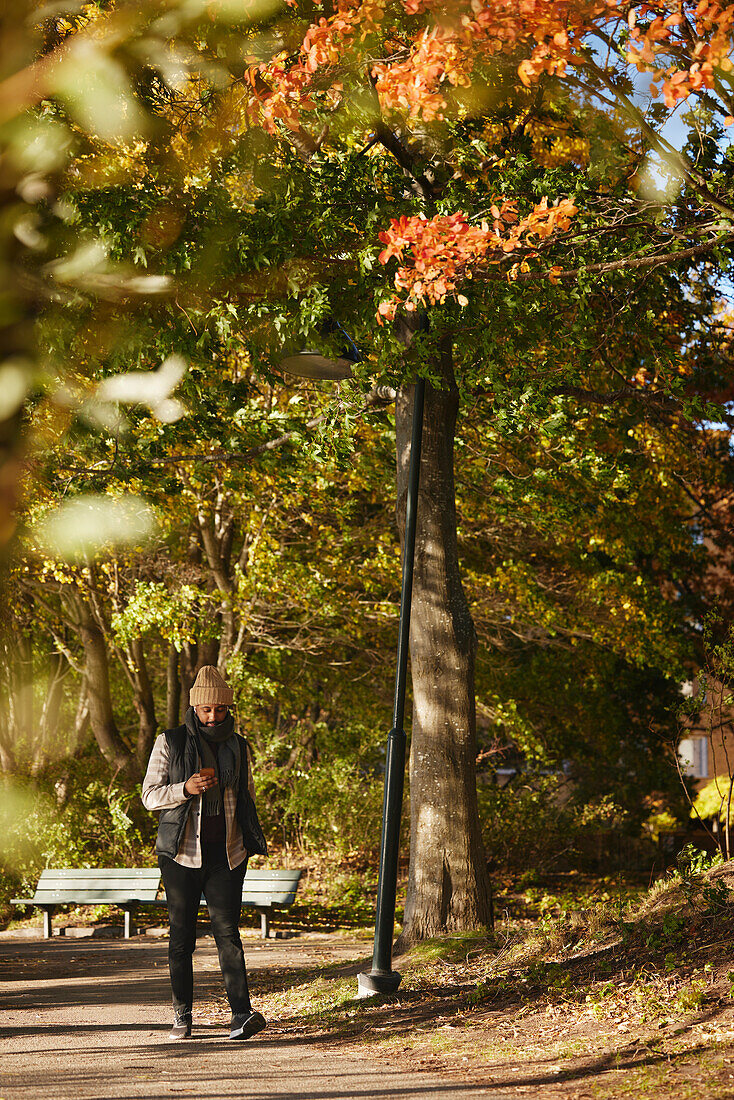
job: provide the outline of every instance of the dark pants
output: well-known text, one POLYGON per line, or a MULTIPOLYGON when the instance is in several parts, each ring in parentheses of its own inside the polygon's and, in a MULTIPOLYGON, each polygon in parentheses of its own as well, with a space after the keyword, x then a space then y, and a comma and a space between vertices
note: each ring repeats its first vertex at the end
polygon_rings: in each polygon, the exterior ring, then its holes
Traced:
POLYGON ((202 868, 190 868, 182 866, 169 857, 159 857, 159 863, 167 898, 170 931, 169 946, 169 966, 174 1008, 178 1013, 191 1011, 193 1000, 193 969, 192 958, 196 943, 196 924, 201 895, 205 898, 218 951, 220 967, 232 1013, 248 1013, 251 1009, 246 970, 239 929, 243 883, 247 860, 234 870, 230 869, 227 861, 225 844, 202 844, 202 868))

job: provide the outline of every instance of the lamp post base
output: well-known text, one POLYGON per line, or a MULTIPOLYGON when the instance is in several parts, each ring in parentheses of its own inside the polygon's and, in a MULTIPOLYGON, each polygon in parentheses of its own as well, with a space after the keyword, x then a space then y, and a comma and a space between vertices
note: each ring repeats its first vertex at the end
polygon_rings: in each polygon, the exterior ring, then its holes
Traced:
POLYGON ((401 975, 394 971, 373 971, 358 974, 358 987, 357 998, 360 999, 374 996, 394 993, 398 988, 402 979, 401 975))

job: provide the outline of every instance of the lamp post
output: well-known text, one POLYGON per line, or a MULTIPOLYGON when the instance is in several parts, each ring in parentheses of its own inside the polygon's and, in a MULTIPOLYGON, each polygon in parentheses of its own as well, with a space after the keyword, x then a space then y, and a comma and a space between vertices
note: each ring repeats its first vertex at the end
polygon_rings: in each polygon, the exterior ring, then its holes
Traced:
POLYGON ((405 766, 406 737, 403 725, 407 676, 417 513, 425 388, 425 380, 419 377, 415 385, 406 512, 393 719, 393 725, 388 736, 376 917, 372 970, 358 975, 358 997, 394 992, 400 984, 401 975, 392 969, 392 948, 394 928, 399 849, 399 837, 405 766))
MULTIPOLYGON (((376 914, 372 969, 358 975, 358 998, 393 992, 399 987, 401 975, 392 969, 392 950, 395 916, 401 814, 405 771, 406 741, 404 721, 418 499, 425 391, 425 381, 420 377, 415 384, 406 510, 393 717, 392 727, 388 735, 376 914)), ((302 351, 281 361, 280 366, 289 373, 316 380, 340 380, 350 376, 352 363, 359 361, 359 353, 348 336, 350 347, 342 359, 331 360, 313 351, 302 351)))

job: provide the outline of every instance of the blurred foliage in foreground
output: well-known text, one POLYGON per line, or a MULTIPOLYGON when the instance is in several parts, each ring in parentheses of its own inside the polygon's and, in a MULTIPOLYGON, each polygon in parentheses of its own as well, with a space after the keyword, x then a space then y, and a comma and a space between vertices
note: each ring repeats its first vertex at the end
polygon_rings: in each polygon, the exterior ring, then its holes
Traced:
MULTIPOLYGON (((238 719, 254 748, 261 812, 280 860, 373 867, 379 835, 384 740, 388 724, 400 556, 393 522, 395 427, 389 392, 406 374, 393 334, 374 325, 375 303, 389 279, 376 263, 378 228, 415 204, 395 159, 357 143, 361 108, 306 167, 287 142, 249 129, 229 76, 253 48, 268 52, 291 16, 255 7, 244 25, 209 17, 209 5, 120 4, 83 7, 74 17, 25 22, 28 5, 5 5, 1 25, 14 72, 67 48, 75 80, 50 67, 46 94, 11 111, 2 131, 8 264, 3 268, 5 458, 0 539, 20 520, 6 595, 1 667, 0 766, 13 783, 31 777, 15 804, 29 843, 8 843, 7 866, 29 881, 44 862, 147 862, 154 822, 142 814, 135 793, 156 730, 179 722, 197 666, 220 661, 239 693, 238 719), (360 374, 336 393, 281 381, 276 366, 288 343, 314 337, 336 350, 323 325, 332 317, 348 323, 366 356, 360 374), (21 427, 27 446, 22 508, 13 510, 21 427)), ((688 414, 722 392, 731 326, 718 301, 716 255, 703 275, 695 265, 648 271, 642 284, 620 270, 562 288, 501 279, 474 290, 466 313, 448 301, 433 312, 434 332, 453 335, 463 404, 456 459, 460 552, 480 645, 477 669, 480 795, 488 847, 503 868, 573 860, 604 831, 636 838, 651 810, 680 813, 673 762, 671 706, 696 657, 697 623, 707 597, 706 525, 731 481, 727 440, 688 414)), ((523 201, 570 192, 585 204, 575 256, 581 264, 607 258, 608 218, 619 218, 628 251, 640 250, 662 212, 631 197, 626 181, 642 153, 625 129, 595 116, 583 154, 549 157, 510 125, 490 126, 482 117, 453 120, 441 129, 450 200, 478 210, 505 184, 523 201)), ((574 107, 552 91, 533 127, 535 135, 574 107)))

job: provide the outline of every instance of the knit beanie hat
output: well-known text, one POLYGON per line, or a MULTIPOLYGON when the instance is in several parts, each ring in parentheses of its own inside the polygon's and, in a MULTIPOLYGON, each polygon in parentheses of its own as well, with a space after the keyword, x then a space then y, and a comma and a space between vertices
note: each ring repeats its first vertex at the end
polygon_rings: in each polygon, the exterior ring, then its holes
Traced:
POLYGON ((193 686, 190 691, 189 700, 191 706, 214 706, 223 704, 232 705, 234 698, 234 692, 226 683, 214 666, 208 665, 200 668, 193 686))

